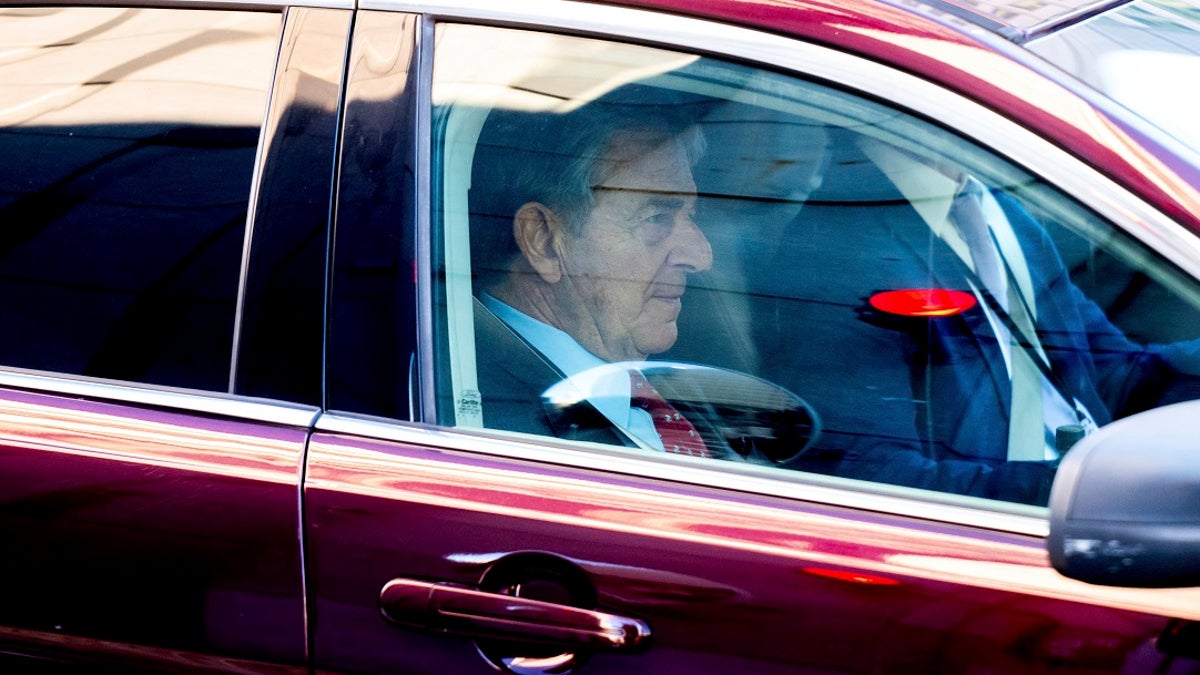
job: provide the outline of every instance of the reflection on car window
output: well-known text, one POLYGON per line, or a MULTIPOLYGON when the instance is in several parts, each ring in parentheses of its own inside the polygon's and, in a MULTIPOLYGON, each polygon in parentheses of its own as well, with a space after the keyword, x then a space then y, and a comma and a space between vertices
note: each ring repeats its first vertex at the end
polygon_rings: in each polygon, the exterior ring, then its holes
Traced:
POLYGON ((1120 5, 1099 15, 1028 43, 1028 48, 1139 114, 1194 150, 1200 151, 1200 134, 1192 116, 1200 104, 1200 93, 1193 87, 1179 87, 1178 83, 1200 80, 1200 3, 1195 0, 1138 0, 1120 5))
POLYGON ((908 114, 824 85, 672 52, 600 41, 443 24, 434 65, 437 286, 438 422, 770 466, 1011 502, 1044 504, 1057 461, 1080 439, 1113 419, 1198 394, 1199 294, 1194 283, 1040 180, 957 136, 908 114))
POLYGON ((0 60, 0 147, 6 160, 0 170, 0 316, 0 365, 216 390, 228 389, 234 313, 251 173, 281 21, 278 14, 100 8, 42 8, 0 9, 0 40, 7 48, 0 60))

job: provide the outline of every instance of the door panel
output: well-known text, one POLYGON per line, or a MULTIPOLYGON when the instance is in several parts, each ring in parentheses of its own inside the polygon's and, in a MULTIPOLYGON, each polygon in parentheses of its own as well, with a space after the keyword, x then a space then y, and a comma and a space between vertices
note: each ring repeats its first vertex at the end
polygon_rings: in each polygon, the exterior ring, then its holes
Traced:
POLYGON ((296 486, 306 429, 204 416, 6 389, 0 392, 0 528, 0 541, 6 542, 0 566, 0 652, 120 667, 263 669, 274 663, 302 667, 306 653, 296 486))
MULTIPOLYGON (((979 663, 1008 671, 1037 672, 1144 670, 1169 659, 1152 647, 1166 620, 1121 608, 1148 596, 1098 590, 1059 578, 1047 567, 1040 540, 671 483, 345 436, 318 434, 312 442, 305 496, 315 615, 314 642, 317 667, 343 670, 426 672, 490 672, 470 639, 388 622, 380 610, 380 591, 397 578, 486 588, 492 575, 526 576, 523 586, 537 596, 536 582, 560 588, 573 569, 581 573, 595 594, 594 609, 644 621, 653 633, 651 645, 638 653, 594 653, 580 672, 959 672, 979 663), (1111 606, 1102 607, 1071 601, 1085 596, 1111 606)), ((530 647, 546 663, 562 647, 530 647)), ((550 590, 555 602, 570 604, 570 598, 550 590)), ((484 648, 495 655, 506 648, 484 648)))
MULTIPOLYGON (((1001 219, 1047 222, 1048 235, 1012 234, 1048 259, 1080 242, 1088 265, 1073 265, 1071 283, 1102 282, 1079 293, 1089 297, 1124 282, 1091 267, 1104 254, 1174 290, 1192 284, 1047 181, 950 129, 839 85, 612 37, 604 39, 364 13, 357 22, 350 72, 330 311, 328 408, 353 414, 434 423, 437 428, 333 414, 321 418, 308 452, 304 500, 313 659, 317 669, 378 672, 964 672, 1136 672, 1199 667, 1158 637, 1178 629, 1167 617, 1200 620, 1198 592, 1092 588, 1050 570, 1033 518, 1004 534, 1008 514, 1043 516, 1045 498, 1056 464, 1038 436, 1031 455, 1009 460, 1001 395, 959 415, 973 391, 945 378, 931 399, 917 376, 976 374, 981 363, 1008 385, 1003 347, 989 360, 959 358, 977 345, 974 323, 998 346, 995 308, 951 321, 943 352, 926 314, 881 317, 867 300, 895 290, 966 290, 965 255, 951 248, 871 155, 879 142, 955 167, 1004 199, 1028 202, 1001 219), (528 224, 584 222, 601 197, 553 191, 560 178, 603 177, 603 170, 570 159, 628 160, 624 132, 666 152, 670 181, 573 182, 583 193, 671 196, 629 219, 647 249, 677 235, 691 242, 690 280, 675 324, 640 350, 684 373, 697 364, 780 384, 819 413, 824 437, 803 457, 765 452, 782 444, 801 454, 813 438, 779 433, 742 405, 751 389, 713 386, 682 402, 706 419, 716 462, 675 456, 637 413, 628 386, 571 374, 571 356, 518 315, 537 303, 515 293, 521 275, 554 284, 565 276, 519 246, 552 238, 513 241, 520 213, 528 224), (995 471, 1021 493, 1001 492, 979 477, 995 471), (996 433, 982 440, 942 438, 959 431, 996 433), (593 122, 644 125, 600 134, 593 122), (854 443, 883 451, 867 462, 854 443), (607 626, 627 639, 596 635, 607 626), (562 395, 575 383, 585 398, 562 395)), ((633 282, 647 276, 620 266, 653 256, 595 247, 573 260, 613 257, 577 276, 633 282)), ((554 325, 594 357, 615 362, 630 356, 601 353, 571 326, 554 325)), ((1179 340, 1153 321, 1131 333, 1140 341, 1179 340)), ((1124 350, 1094 349, 1120 363, 1124 350)), ((559 243, 586 235, 564 230, 559 243)))

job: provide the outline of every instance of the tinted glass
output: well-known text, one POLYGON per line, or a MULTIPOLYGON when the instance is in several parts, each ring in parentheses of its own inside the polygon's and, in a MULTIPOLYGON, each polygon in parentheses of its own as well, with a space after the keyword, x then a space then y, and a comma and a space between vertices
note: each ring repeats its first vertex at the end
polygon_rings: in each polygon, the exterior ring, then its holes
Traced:
POLYGON ((7 8, 0 11, 0 42, 6 50, 0 61, 0 121, 0 293, 0 364, 205 389, 228 390, 234 314, 252 169, 277 45, 280 18, 278 14, 106 8, 7 8))
POLYGON ((441 27, 434 66, 435 322, 439 424, 522 432, 664 455, 683 454, 802 471, 1011 502, 1044 504, 1057 461, 1075 440, 1116 418, 1199 393, 1197 284, 1037 177, 926 120, 832 87, 696 56, 602 41, 452 25, 441 27))
POLYGON ((356 15, 350 66, 344 129, 346 138, 341 159, 327 357, 328 369, 326 386, 329 408, 411 420, 410 393, 415 386, 416 340, 415 236, 416 211, 416 140, 412 132, 415 121, 415 51, 418 22, 413 15, 363 11, 356 15))
POLYGON ((342 76, 352 12, 344 10, 297 8, 288 11, 277 79, 272 89, 271 114, 265 131, 261 186, 258 192, 241 307, 234 393, 322 405, 327 265, 342 76))

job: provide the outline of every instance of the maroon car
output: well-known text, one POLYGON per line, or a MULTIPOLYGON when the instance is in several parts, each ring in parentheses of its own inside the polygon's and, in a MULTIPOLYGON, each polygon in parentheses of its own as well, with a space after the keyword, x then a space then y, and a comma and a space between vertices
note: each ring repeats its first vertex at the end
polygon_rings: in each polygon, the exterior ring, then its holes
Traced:
POLYGON ((1075 1, 689 0, 495 2, 491 0, 201 0, 28 3, 0 1, 0 670, 483 673, 1200 673, 1200 359, 1200 5, 1194 0, 1075 1))

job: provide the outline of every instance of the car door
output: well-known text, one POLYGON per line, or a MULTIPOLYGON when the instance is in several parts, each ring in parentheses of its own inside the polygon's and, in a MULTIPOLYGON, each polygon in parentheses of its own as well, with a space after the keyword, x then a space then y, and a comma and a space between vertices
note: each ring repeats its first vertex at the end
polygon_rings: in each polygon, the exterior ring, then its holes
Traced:
MULTIPOLYGON (((547 2, 536 15, 481 7, 421 16, 399 6, 359 11, 351 50, 330 304, 327 405, 309 445, 304 493, 313 657, 316 668, 368 672, 959 672, 977 669, 1023 672, 1195 670, 1200 664, 1175 636, 1195 629, 1197 591, 1115 589, 1065 579, 1047 564, 1047 500, 1056 465, 1084 425, 1184 398, 1171 384, 1190 386, 1186 348, 1197 336, 1195 262, 1129 235, 1130 213, 1173 237, 1186 236, 1152 209, 1036 136, 936 86, 833 50, 675 16, 547 2), (524 192, 564 178, 583 180, 582 214, 610 191, 656 198, 638 236, 654 241, 687 236, 692 255, 672 338, 635 365, 695 423, 709 456, 685 456, 636 429, 629 390, 614 394, 611 378, 630 364, 577 367, 541 350, 545 331, 513 317, 538 309, 512 293, 514 273, 557 285, 567 272, 534 256, 538 237, 512 243, 532 212, 552 223, 570 196, 524 192), (1012 315, 926 214, 934 201, 949 211, 958 187, 977 184, 983 210, 1000 214, 1021 255, 997 245, 1016 302, 1041 321, 1035 345, 1012 315), (1043 353, 1070 352, 1097 371, 1118 362, 1144 365, 1153 375, 1130 385, 1043 372, 1050 435, 1031 452, 1000 380, 1043 353), (667 188, 608 183, 620 168, 580 169, 575 159, 608 158, 616 143, 596 126, 624 120, 687 162, 686 179, 667 188), (1087 329, 1042 327, 1065 297, 1087 329), (1070 196, 1085 175, 1122 205, 1070 196), (944 191, 946 167, 954 169, 954 192, 944 191), (1185 347, 1144 350, 1149 342, 1185 347)), ((562 321, 555 326, 580 343, 589 338, 562 321)))
MULTIPOLYGON (((209 7, 199 4, 164 7, 6 6, 0 9, 2 57, 0 207, 5 232, 0 249, 2 331, 0 386, 0 549, 0 668, 8 672, 57 672, 71 665, 90 672, 302 670, 307 662, 298 492, 303 453, 318 400, 251 349, 273 285, 258 280, 293 269, 277 263, 276 239, 251 234, 273 232, 281 214, 297 229, 312 223, 323 234, 328 220, 338 88, 350 16, 345 10, 209 7), (239 325, 244 333, 239 386, 232 386, 239 325)), ((320 374, 320 355, 305 354, 309 362, 293 362, 293 373, 320 374)), ((324 273, 319 267, 310 285, 321 288, 324 273)), ((320 306, 313 338, 320 341, 320 306)))

